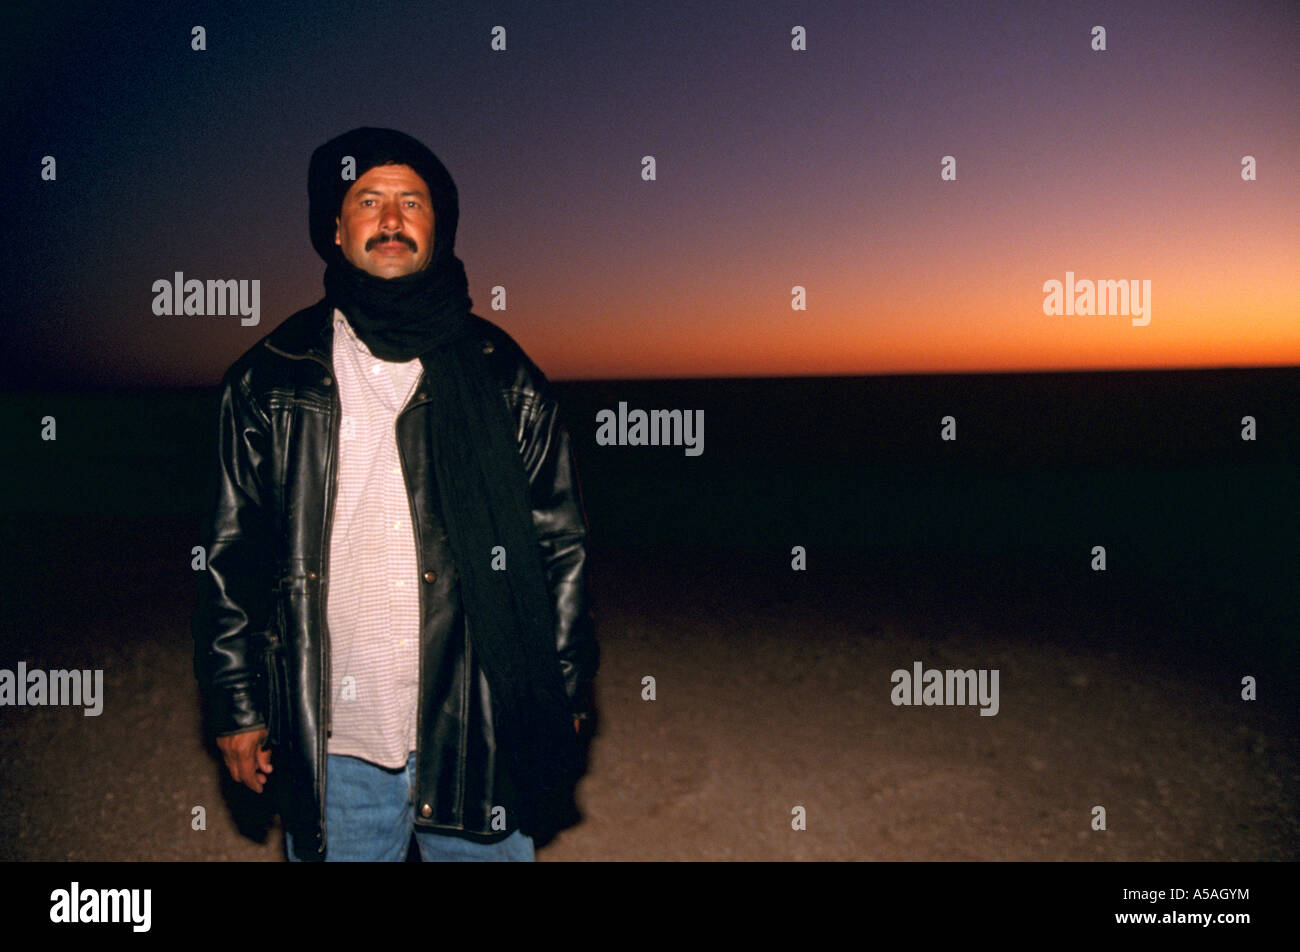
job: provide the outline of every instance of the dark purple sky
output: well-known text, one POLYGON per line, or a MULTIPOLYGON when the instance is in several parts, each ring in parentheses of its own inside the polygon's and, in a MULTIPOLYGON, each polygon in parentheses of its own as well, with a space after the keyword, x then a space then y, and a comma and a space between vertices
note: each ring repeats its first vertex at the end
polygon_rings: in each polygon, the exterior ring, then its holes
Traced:
POLYGON ((507 328, 553 378, 1299 364, 1300 6, 1294 3, 445 3, 362 4, 184 5, 29 4, 4 12, 5 167, 12 201, 4 280, 6 387, 212 385, 234 358, 291 313, 319 298, 322 265, 307 241, 306 167, 313 147, 355 125, 395 126, 425 141, 449 167, 462 195, 457 251, 467 268, 475 311, 507 328), (1123 317, 1044 316, 1041 285, 1070 271, 1093 278, 1152 280, 1152 323, 1139 329, 1123 317), (260 325, 244 328, 236 317, 156 317, 151 284, 175 273, 260 281, 260 325), (1257 156, 1259 181, 1241 182, 1240 157, 1257 156), (957 156, 958 181, 940 182, 940 158, 957 156), (1092 25, 1107 27, 1107 52, 1089 50, 1092 25), (807 27, 808 52, 790 50, 792 26, 807 27), (656 156, 658 181, 641 181, 641 156, 656 156), (792 286, 807 287, 808 311, 790 310, 792 286), (57 158, 58 181, 40 181, 43 155, 57 158), (489 290, 507 288, 508 310, 491 311, 489 290), (491 29, 506 27, 508 52, 491 51, 491 29), (205 26, 207 51, 190 50, 193 25, 205 26))

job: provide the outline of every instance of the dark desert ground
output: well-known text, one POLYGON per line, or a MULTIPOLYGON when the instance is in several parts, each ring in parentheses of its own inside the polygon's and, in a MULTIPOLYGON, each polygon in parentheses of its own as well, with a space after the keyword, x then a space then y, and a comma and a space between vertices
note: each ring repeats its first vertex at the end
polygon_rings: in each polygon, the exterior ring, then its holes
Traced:
MULTIPOLYGON (((602 656, 590 770, 577 791, 583 819, 538 851, 547 860, 1295 860, 1300 854, 1300 745, 1297 741, 1297 582, 1300 578, 1300 369, 919 377, 567 382, 555 384, 575 445, 589 520, 591 581, 602 656), (705 453, 688 458, 679 447, 596 446, 595 412, 623 400, 634 408, 705 409, 705 453), (998 715, 981 717, 977 707, 893 706, 890 674, 920 661, 927 667, 999 670, 998 715), (956 417, 958 441, 939 441, 939 418, 956 417), (1241 441, 1241 417, 1256 417, 1260 439, 1241 441), (1107 571, 1088 568, 1096 544, 1107 547, 1107 571), (807 571, 791 570, 791 547, 807 548, 807 571), (1241 699, 1244 676, 1257 679, 1258 700, 1241 699), (791 829, 793 807, 806 808, 807 830, 791 829), (643 677, 656 678, 656 700, 641 699, 643 677), (1092 830, 1092 809, 1106 807, 1106 830, 1092 830)), ((2 667, 104 669, 104 713, 85 718, 80 708, 0 707, 0 860, 283 860, 280 828, 258 797, 228 783, 201 728, 189 626, 195 587, 190 562, 211 483, 216 391, 4 396, 2 667), (39 439, 44 415, 57 417, 58 441, 39 439), (193 807, 206 808, 207 830, 190 829, 193 807)))

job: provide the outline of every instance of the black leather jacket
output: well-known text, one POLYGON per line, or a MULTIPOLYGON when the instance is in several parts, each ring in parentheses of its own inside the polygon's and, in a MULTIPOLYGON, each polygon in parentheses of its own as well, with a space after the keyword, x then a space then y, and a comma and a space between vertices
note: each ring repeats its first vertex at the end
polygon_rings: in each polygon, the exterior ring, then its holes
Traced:
MULTIPOLYGON (((330 528, 335 491, 340 403, 331 357, 332 311, 323 300, 287 319, 237 360, 223 378, 220 397, 217 498, 206 532, 207 571, 201 575, 194 624, 196 674, 205 691, 211 728, 218 737, 266 727, 273 750, 270 781, 299 859, 323 859, 326 846, 323 819, 330 684, 326 603, 330 528)), ((419 828, 493 840, 504 834, 492 828, 492 807, 505 806, 509 831, 515 829, 514 786, 494 739, 489 688, 473 652, 459 596, 458 577, 438 511, 428 426, 429 382, 425 377, 396 420, 396 439, 413 516, 419 564, 421 617, 415 823, 419 828)), ((532 494, 532 513, 555 606, 557 658, 575 716, 585 716, 598 659, 586 584, 586 520, 568 438, 544 375, 507 333, 488 320, 473 318, 512 415, 532 494)))

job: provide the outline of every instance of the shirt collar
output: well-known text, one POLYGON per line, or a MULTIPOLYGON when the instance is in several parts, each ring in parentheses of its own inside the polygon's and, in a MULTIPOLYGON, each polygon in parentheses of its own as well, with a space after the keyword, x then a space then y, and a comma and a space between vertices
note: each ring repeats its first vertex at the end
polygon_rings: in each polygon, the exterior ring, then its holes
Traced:
POLYGON ((336 329, 342 328, 345 332, 353 347, 363 353, 368 357, 374 356, 364 342, 359 339, 347 318, 340 309, 334 307, 333 314, 334 325, 336 329))

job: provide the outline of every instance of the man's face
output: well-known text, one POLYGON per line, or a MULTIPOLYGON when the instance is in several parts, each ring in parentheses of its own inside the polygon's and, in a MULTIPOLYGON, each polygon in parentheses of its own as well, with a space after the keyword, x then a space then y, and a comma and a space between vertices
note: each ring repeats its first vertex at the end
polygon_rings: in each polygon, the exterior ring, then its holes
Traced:
POLYGON ((356 267, 378 277, 390 278, 419 271, 427 267, 432 255, 435 218, 428 186, 413 169, 405 165, 382 165, 371 168, 354 182, 344 198, 336 224, 335 242, 339 245, 345 258, 356 267))

